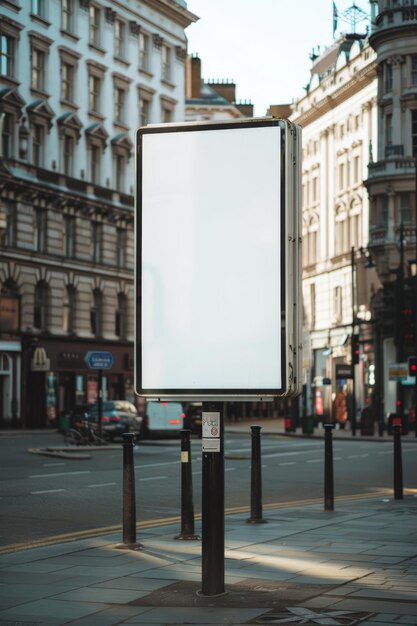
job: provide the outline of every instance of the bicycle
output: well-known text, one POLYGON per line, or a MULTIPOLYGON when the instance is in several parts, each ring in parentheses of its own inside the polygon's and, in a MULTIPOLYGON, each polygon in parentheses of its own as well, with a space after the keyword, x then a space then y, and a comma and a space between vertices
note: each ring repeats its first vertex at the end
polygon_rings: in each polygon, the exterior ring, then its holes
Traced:
POLYGON ((64 436, 65 445, 70 446, 91 446, 108 445, 108 441, 98 435, 95 427, 87 421, 77 421, 72 425, 74 426, 65 431, 64 436))

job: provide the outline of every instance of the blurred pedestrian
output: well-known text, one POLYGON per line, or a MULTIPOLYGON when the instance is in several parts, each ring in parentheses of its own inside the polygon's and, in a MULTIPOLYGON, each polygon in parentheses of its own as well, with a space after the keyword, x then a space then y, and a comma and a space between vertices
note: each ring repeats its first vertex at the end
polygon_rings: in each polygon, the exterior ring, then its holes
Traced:
POLYGON ((346 394, 342 387, 339 386, 336 394, 335 401, 335 413, 336 421, 339 425, 341 429, 344 429, 348 418, 346 398, 346 394))

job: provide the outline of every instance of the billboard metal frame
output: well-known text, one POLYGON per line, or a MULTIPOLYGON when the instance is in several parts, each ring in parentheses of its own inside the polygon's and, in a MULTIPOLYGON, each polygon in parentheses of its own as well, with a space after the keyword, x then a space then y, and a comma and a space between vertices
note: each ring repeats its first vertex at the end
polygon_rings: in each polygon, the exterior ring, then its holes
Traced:
POLYGON ((169 124, 145 126, 137 130, 136 152, 137 168, 135 222, 136 253, 135 268, 135 300, 136 304, 135 321, 135 381, 137 394, 149 399, 190 401, 271 400, 275 397, 299 395, 302 386, 301 373, 301 316, 302 312, 301 289, 300 180, 301 128, 287 121, 275 118, 255 118, 229 122, 169 124), (143 180, 143 138, 150 134, 224 130, 240 128, 244 129, 261 127, 277 127, 281 128, 280 167, 280 209, 280 288, 281 320, 276 320, 281 326, 281 387, 248 389, 236 388, 143 388, 142 347, 142 241, 146 234, 143 228, 142 202, 143 180))

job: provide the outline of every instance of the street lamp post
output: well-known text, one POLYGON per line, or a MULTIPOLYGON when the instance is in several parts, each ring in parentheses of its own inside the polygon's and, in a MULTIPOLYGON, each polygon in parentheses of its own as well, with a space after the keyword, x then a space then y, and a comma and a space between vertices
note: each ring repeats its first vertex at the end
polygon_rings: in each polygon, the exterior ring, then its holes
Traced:
POLYGON ((351 425, 352 435, 356 436, 356 395, 355 372, 355 343, 354 339, 355 335, 355 250, 352 245, 351 252, 351 289, 352 311, 352 326, 351 349, 352 377, 352 400, 351 407, 352 405, 351 425))

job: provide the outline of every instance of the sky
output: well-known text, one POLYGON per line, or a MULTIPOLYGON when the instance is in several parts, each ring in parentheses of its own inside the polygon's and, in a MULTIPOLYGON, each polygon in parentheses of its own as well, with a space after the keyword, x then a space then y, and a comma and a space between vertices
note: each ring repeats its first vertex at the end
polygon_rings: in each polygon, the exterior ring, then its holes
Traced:
MULTIPOLYGON (((333 43, 333 0, 187 0, 188 9, 199 16, 199 20, 187 28, 188 53, 197 53, 201 60, 203 79, 235 79, 237 100, 251 100, 255 107, 255 115, 264 116, 269 105, 289 103, 305 94, 303 88, 309 81, 311 62, 308 55, 319 46, 321 51, 333 43)), ((353 4, 353 0, 335 0, 336 8, 339 14, 336 35, 351 30, 346 22, 340 16, 353 4)), ((367 0, 356 0, 356 6, 369 13, 369 4, 367 0)), ((366 22, 362 21, 356 29, 363 33, 366 22)))

